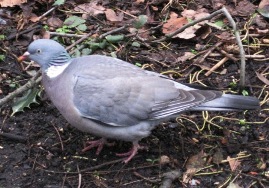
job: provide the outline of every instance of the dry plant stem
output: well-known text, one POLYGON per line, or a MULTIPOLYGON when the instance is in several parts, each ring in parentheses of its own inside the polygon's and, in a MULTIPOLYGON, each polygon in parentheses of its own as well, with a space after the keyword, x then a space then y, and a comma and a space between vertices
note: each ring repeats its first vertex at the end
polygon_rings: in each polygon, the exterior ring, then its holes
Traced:
POLYGON ((41 71, 38 71, 35 76, 30 79, 27 83, 16 90, 10 93, 5 97, 0 100, 0 106, 1 106, 7 102, 12 99, 19 94, 29 89, 34 87, 36 85, 41 81, 41 77, 40 75, 41 71))
POLYGON ((240 37, 240 35, 235 22, 230 14, 224 6, 222 9, 221 9, 229 21, 232 26, 232 27, 234 31, 237 43, 239 47, 240 55, 241 66, 240 69, 240 86, 243 87, 245 86, 245 63, 246 65, 245 58, 245 54, 244 50, 240 37))
POLYGON ((75 42, 71 45, 66 48, 67 51, 71 49, 71 48, 85 40, 91 35, 93 34, 91 32, 85 35, 81 38, 75 42))
POLYGON ((39 21, 40 20, 46 16, 50 13, 59 6, 56 6, 52 8, 39 17, 39 21))
POLYGON ((222 42, 218 42, 217 44, 210 48, 204 56, 203 55, 201 59, 199 59, 199 57, 197 62, 194 62, 194 64, 198 64, 202 63, 205 59, 205 58, 209 56, 211 52, 224 43, 222 42))
POLYGON ((49 32, 50 35, 58 36, 67 37, 73 37, 80 38, 86 36, 84 35, 73 34, 63 33, 53 32, 49 32))
MULTIPOLYGON (((245 55, 246 58, 251 59, 261 59, 265 58, 265 55, 245 55)), ((219 53, 218 53, 211 53, 207 56, 210 57, 219 57, 223 55, 219 53)), ((229 56, 233 56, 235 54, 228 54, 229 56)), ((239 58, 237 56, 233 58, 239 58)))
POLYGON ((205 75, 208 76, 214 71, 222 65, 227 61, 230 59, 227 57, 225 57, 221 60, 210 69, 205 75))
POLYGON ((239 60, 232 55, 233 54, 228 54, 227 52, 223 50, 218 47, 216 49, 222 54, 226 56, 228 58, 236 62, 237 61, 239 60))
POLYGON ((170 188, 172 185, 172 183, 177 177, 178 179, 180 175, 181 177, 182 172, 179 170, 173 170, 175 171, 171 171, 163 174, 164 178, 164 179, 161 186, 159 187, 162 188, 170 188))
POLYGON ((108 35, 118 32, 125 29, 127 26, 128 25, 125 25, 119 28, 114 29, 103 34, 99 36, 99 39, 102 39, 108 35))
POLYGON ((187 24, 173 32, 166 35, 163 38, 156 40, 150 42, 155 43, 166 41, 164 40, 171 38, 185 30, 185 29, 198 23, 205 20, 209 20, 216 16, 217 15, 222 13, 226 16, 234 31, 236 40, 239 47, 240 53, 241 66, 240 69, 240 86, 243 87, 245 86, 245 54, 242 43, 240 37, 239 31, 237 29, 236 24, 232 17, 228 11, 224 6, 223 8, 219 10, 214 12, 208 16, 200 19, 198 19, 192 22, 187 24))
POLYGON ((6 40, 10 40, 20 36, 21 35, 29 32, 33 30, 39 29, 43 28, 39 25, 37 25, 37 26, 24 30, 14 35, 10 35, 12 36, 6 38, 6 40))
POLYGON ((9 133, 0 132, 0 136, 6 137, 6 138, 20 142, 24 143, 25 141, 26 143, 27 139, 25 137, 9 133))

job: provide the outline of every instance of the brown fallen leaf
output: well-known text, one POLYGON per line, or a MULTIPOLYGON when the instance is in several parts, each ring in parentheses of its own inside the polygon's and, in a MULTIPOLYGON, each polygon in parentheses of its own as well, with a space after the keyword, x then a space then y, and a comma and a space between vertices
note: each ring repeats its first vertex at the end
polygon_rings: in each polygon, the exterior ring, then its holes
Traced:
POLYGON ((74 10, 85 14, 93 15, 95 16, 100 14, 104 14, 105 8, 103 6, 96 4, 98 3, 97 0, 94 0, 89 3, 81 4, 74 8, 74 10))
POLYGON ((122 12, 117 15, 116 15, 115 11, 111 9, 107 9, 105 12, 105 13, 107 20, 114 22, 119 22, 123 20, 123 15, 124 17, 123 13, 124 12, 122 12))
POLYGON ((269 85, 269 80, 261 74, 255 71, 255 72, 257 76, 261 81, 267 85, 269 85))
POLYGON ((237 168, 241 163, 238 159, 232 158, 229 156, 228 155, 227 160, 229 163, 229 164, 231 171, 235 171, 237 168))
POLYGON ((51 17, 46 21, 48 26, 54 28, 58 28, 62 27, 63 23, 63 21, 57 17, 51 17))
POLYGON ((25 3, 28 1, 26 0, 0 0, 0 7, 12 7, 16 5, 21 5, 19 4, 25 3))
POLYGON ((172 12, 171 11, 170 17, 171 18, 167 20, 167 24, 166 22, 163 26, 162 32, 165 34, 171 33, 172 32, 180 28, 184 25, 188 23, 188 20, 184 17, 182 17, 178 18, 178 15, 176 13, 172 12))
POLYGON ((213 155, 213 163, 215 163, 215 164, 219 165, 223 159, 223 154, 221 149, 219 147, 213 155))

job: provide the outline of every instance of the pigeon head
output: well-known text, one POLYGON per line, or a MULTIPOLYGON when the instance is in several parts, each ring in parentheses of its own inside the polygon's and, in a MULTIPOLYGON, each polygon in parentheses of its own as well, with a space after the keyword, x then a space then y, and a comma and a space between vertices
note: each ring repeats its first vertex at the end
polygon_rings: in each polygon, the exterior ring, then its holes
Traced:
POLYGON ((60 66, 65 64, 70 60, 70 56, 69 55, 63 46, 57 42, 53 40, 47 39, 39 39, 34 41, 29 45, 29 46, 27 51, 20 57, 17 59, 20 61, 27 59, 29 59, 34 61, 40 65, 42 70, 46 70, 51 66, 60 66))

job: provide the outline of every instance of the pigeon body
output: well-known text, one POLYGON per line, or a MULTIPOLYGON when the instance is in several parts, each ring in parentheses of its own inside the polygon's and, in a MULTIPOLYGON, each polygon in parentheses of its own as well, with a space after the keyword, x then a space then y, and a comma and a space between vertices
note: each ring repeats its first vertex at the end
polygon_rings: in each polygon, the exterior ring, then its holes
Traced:
POLYGON ((103 138, 101 140, 89 142, 89 146, 83 150, 91 149, 93 147, 98 147, 97 153, 100 152, 107 139, 115 139, 133 142, 133 147, 130 152, 125 153, 120 156, 128 156, 125 162, 128 162, 137 152, 140 147, 138 141, 150 134, 152 129, 161 122, 177 116, 184 111, 197 110, 216 110, 220 111, 235 110, 259 109, 259 102, 257 98, 253 97, 224 94, 222 92, 213 90, 200 90, 176 82, 162 75, 149 71, 143 70, 138 67, 124 61, 115 58, 99 55, 93 55, 76 58, 71 58, 62 45, 52 40, 46 39, 40 39, 33 42, 29 45, 28 50, 20 59, 28 58, 40 64, 42 71, 42 78, 44 87, 52 102, 71 125, 82 131, 90 133, 103 138))

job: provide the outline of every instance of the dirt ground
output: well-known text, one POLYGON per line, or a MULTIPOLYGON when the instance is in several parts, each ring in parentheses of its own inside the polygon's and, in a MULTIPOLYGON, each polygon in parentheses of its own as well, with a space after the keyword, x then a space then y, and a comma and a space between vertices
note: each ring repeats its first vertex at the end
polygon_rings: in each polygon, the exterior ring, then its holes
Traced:
MULTIPOLYGON (((60 36, 51 34, 51 38, 59 41, 67 47, 80 39, 79 35, 90 34, 89 38, 94 38, 98 48, 84 41, 71 48, 70 53, 81 55, 82 49, 90 49, 95 54, 111 55, 111 51, 122 59, 146 69, 164 74, 180 82, 200 84, 237 94, 245 91, 249 95, 258 97, 261 102, 261 110, 238 112, 188 112, 177 118, 163 123, 154 130, 151 135, 139 142, 148 149, 139 151, 138 155, 127 164, 122 163, 122 159, 114 154, 129 151, 131 143, 116 141, 114 146, 104 148, 98 157, 95 149, 85 152, 81 152, 87 140, 95 140, 95 136, 81 132, 70 126, 48 99, 44 91, 37 98, 37 103, 31 103, 30 107, 11 116, 15 99, 24 95, 20 94, 0 107, 1 112, 0 119, 1 128, 0 139, 0 187, 11 188, 42 187, 46 188, 75 187, 115 187, 119 188, 132 187, 228 187, 269 187, 269 122, 268 55, 268 19, 260 16, 250 23, 252 14, 246 12, 257 8, 261 1, 240 1, 236 4, 232 1, 191 1, 138 1, 96 1, 94 10, 103 11, 102 15, 96 12, 86 18, 81 14, 75 14, 76 8, 91 1, 68 1, 41 18, 39 17, 52 8, 53 1, 36 0, 16 6, 0 9, 0 18, 8 22, 0 26, 0 37, 5 36, 0 42, 0 55, 4 56, 0 62, 0 98, 2 99, 25 84, 39 68, 33 65, 26 68, 27 64, 22 68, 16 60, 16 56, 22 55, 34 37, 47 38, 47 33, 40 27, 46 27, 47 31, 53 32, 58 28, 67 29, 62 22, 73 14, 84 18, 87 29, 82 32, 70 26, 68 33, 74 36, 60 36), (195 31, 195 36, 176 37, 159 42, 148 42, 158 38, 162 38, 167 32, 162 28, 165 21, 180 25, 177 19, 171 20, 171 11, 180 14, 184 9, 197 11, 204 8, 209 14, 221 8, 219 4, 227 6, 241 31, 241 36, 248 35, 243 41, 246 55, 262 55, 261 59, 248 56, 246 68, 246 87, 239 91, 239 83, 240 61, 235 39, 231 30, 208 27, 195 31), (125 35, 124 39, 101 48, 102 34, 123 26, 128 27, 114 33, 125 35), (132 20, 140 15, 146 15, 151 19, 140 29, 144 30, 140 36, 130 33, 132 20), (213 73, 206 77, 206 72, 226 56, 222 50, 237 58, 237 62, 230 58, 213 73), (114 10, 117 14, 111 17, 105 16, 106 10, 114 10), (176 174, 171 184, 166 181, 170 175, 176 174), (195 54, 193 58, 186 58, 187 53, 195 54), (233 46, 232 50, 228 52, 228 46, 233 46), (142 45, 138 46, 132 42, 138 42, 142 45), (119 20, 113 21, 112 17, 119 20)), ((220 15, 214 18, 229 26, 227 19, 220 15)), ((173 31, 171 24, 169 28, 173 31)))

